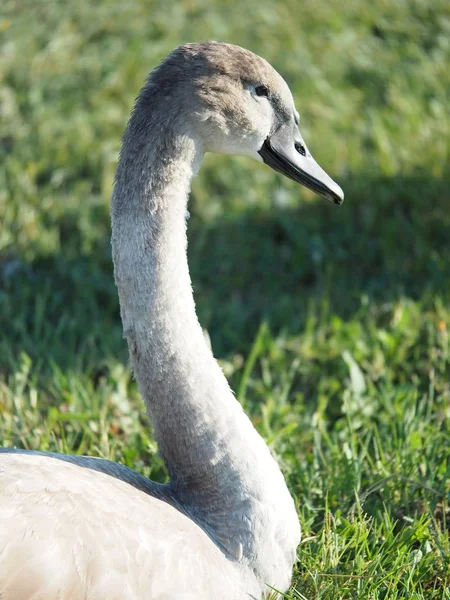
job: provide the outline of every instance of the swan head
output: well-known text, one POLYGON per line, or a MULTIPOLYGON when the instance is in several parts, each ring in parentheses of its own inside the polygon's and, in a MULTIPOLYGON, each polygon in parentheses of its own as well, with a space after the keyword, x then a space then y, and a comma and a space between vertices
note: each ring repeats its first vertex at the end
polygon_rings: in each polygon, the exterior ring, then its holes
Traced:
POLYGON ((343 191, 313 159, 304 141, 299 128, 300 117, 295 107, 292 95, 285 81, 266 60, 241 47, 219 42, 185 44, 174 51, 151 76, 149 83, 160 88, 167 99, 174 93, 177 98, 177 114, 187 121, 195 136, 199 138, 205 151, 252 156, 293 180, 311 189, 335 204, 342 204, 344 196, 343 191))

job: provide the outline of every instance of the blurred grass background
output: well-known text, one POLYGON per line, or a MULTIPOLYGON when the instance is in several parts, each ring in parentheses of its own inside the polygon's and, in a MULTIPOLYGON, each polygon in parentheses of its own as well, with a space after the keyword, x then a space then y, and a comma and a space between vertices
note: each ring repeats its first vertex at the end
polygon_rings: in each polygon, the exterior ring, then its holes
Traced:
POLYGON ((279 459, 296 498, 304 532, 291 597, 302 599, 449 599, 450 358, 450 197, 449 186, 450 8, 447 1, 427 0, 385 2, 318 0, 207 1, 203 0, 38 2, 2 0, 0 22, 0 444, 106 456, 161 480, 166 477, 129 370, 112 276, 108 207, 120 139, 133 101, 148 72, 173 48, 187 41, 218 39, 242 45, 266 57, 290 83, 300 113, 302 132, 316 159, 345 189, 346 201, 339 210, 259 164, 243 158, 208 156, 192 190, 189 256, 200 321, 210 334, 215 351, 238 396, 279 459))

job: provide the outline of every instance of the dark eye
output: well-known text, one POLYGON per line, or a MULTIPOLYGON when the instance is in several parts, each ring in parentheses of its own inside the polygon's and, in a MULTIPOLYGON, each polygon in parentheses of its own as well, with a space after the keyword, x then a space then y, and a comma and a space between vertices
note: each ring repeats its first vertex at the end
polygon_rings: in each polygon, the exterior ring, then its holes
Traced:
POLYGON ((304 145, 298 142, 295 143, 295 148, 299 154, 303 155, 301 156, 306 156, 306 150, 304 145))
POLYGON ((264 97, 268 97, 269 95, 269 91, 267 86, 265 85, 260 85, 255 87, 255 92, 257 96, 264 97))

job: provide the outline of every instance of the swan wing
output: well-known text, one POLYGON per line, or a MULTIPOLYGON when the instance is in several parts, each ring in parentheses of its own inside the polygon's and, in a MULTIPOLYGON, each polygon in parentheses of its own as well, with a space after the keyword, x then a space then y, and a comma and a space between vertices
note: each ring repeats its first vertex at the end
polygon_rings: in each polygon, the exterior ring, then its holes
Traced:
POLYGON ((49 457, 29 454, 3 454, 0 458, 0 599, 5 600, 141 600, 183 600, 244 598, 245 594, 239 594, 236 566, 227 559, 202 529, 174 507, 108 475, 49 457))

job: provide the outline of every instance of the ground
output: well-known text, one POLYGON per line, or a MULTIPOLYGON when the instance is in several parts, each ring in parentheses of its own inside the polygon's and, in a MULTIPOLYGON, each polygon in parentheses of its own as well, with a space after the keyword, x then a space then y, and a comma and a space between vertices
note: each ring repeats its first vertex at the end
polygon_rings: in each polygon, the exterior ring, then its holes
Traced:
POLYGON ((339 209, 249 159, 209 156, 192 190, 189 257, 200 320, 211 336, 213 348, 238 397, 279 460, 297 503, 304 536, 289 598, 315 600, 441 600, 450 598, 449 482, 450 466, 450 262, 449 123, 450 13, 447 3, 436 0, 337 3, 331 0, 172 1, 24 2, 5 1, 0 19, 0 163, 0 444, 101 456, 116 460, 160 481, 166 477, 129 367, 112 276, 108 207, 120 138, 133 100, 148 71, 174 47, 189 40, 218 39, 240 44, 265 56, 286 78, 294 93, 305 140, 322 166, 340 183, 347 197, 339 209))

